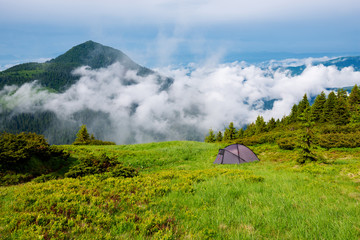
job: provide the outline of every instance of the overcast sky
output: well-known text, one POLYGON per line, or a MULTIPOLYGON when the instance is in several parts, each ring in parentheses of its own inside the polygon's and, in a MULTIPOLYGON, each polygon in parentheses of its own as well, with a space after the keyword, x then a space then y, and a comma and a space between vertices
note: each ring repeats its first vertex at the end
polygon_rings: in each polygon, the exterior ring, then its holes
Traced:
POLYGON ((115 0, 0 0, 0 64, 19 62, 55 57, 76 45, 88 40, 92 40, 121 50, 140 64, 151 67, 159 67, 171 64, 182 64, 190 61, 199 62, 212 58, 222 61, 246 60, 253 61, 274 58, 317 56, 360 55, 360 1, 354 0, 331 1, 327 0, 245 0, 157 0, 145 1, 133 0, 129 1, 115 0))

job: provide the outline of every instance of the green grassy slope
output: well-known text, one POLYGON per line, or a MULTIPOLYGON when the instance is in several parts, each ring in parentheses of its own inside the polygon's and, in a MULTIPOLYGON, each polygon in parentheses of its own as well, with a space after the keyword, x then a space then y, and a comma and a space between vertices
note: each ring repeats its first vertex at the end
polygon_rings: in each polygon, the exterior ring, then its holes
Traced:
POLYGON ((280 150, 277 145, 264 144, 251 147, 262 161, 238 165, 213 165, 217 151, 223 145, 192 142, 166 142, 135 145, 113 146, 62 146, 75 158, 90 154, 99 155, 105 152, 109 156, 118 158, 126 165, 139 168, 140 176, 132 178, 107 178, 102 175, 90 176, 74 179, 67 178, 40 183, 33 182, 21 185, 0 188, 0 238, 9 239, 193 239, 360 239, 360 149, 331 149, 327 151, 319 149, 317 151, 329 159, 330 164, 309 164, 301 166, 295 164, 296 151, 280 150))

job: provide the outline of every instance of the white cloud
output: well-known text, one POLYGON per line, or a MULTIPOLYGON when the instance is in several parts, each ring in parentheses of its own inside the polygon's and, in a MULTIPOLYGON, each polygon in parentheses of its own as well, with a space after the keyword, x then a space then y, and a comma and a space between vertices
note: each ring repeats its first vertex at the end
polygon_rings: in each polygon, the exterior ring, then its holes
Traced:
MULTIPOLYGON (((40 87, 35 84, 26 84, 19 88, 13 87, 7 87, 0 92, 0 103, 8 102, 10 107, 23 111, 36 110, 40 108, 56 112, 59 117, 65 119, 71 119, 73 114, 79 111, 89 109, 95 111, 102 111, 108 115, 110 123, 109 131, 105 133, 107 139, 116 141, 117 143, 158 141, 182 139, 201 139, 207 133, 208 129, 221 130, 232 120, 238 127, 254 121, 258 115, 263 115, 267 121, 270 117, 281 118, 289 113, 292 105, 300 101, 304 93, 311 95, 316 95, 327 88, 350 86, 356 84, 360 78, 360 72, 356 72, 350 67, 339 70, 335 67, 315 66, 308 66, 302 74, 297 76, 291 76, 289 72, 271 70, 236 62, 231 64, 192 66, 188 68, 173 69, 169 68, 158 69, 163 75, 172 77, 175 81, 167 91, 160 91, 157 75, 151 75, 144 77, 137 76, 134 71, 125 71, 119 63, 106 68, 98 70, 93 70, 83 67, 76 70, 76 74, 81 76, 80 80, 64 93, 60 94, 49 94, 43 91, 38 91, 40 87), (271 110, 263 110, 264 101, 276 99, 271 110), (131 85, 124 84, 127 77, 136 80, 137 84, 131 85)), ((93 124, 91 130, 100 126, 93 124)))

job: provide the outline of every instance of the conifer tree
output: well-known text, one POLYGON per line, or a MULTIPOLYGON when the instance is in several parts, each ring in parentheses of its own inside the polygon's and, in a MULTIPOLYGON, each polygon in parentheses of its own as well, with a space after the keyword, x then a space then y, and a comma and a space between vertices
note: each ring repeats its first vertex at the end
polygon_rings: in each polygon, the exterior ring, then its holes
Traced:
POLYGON ((241 127, 241 129, 239 129, 237 133, 237 137, 238 139, 243 137, 244 135, 244 131, 241 127))
POLYGON ((237 133, 237 131, 235 127, 234 126, 233 122, 230 122, 228 129, 228 140, 232 140, 236 139, 237 133))
POLYGON ((255 134, 256 128, 255 124, 254 123, 250 123, 252 124, 247 125, 246 130, 244 132, 244 136, 253 136, 255 134))
POLYGON ((229 129, 227 128, 226 127, 224 133, 223 137, 223 141, 227 141, 231 139, 230 138, 229 129))
POLYGON ((91 140, 90 137, 90 136, 87 130, 86 125, 82 125, 80 129, 76 135, 77 137, 74 142, 73 144, 89 144, 91 140))
POLYGON ((255 129, 256 127, 255 133, 258 134, 264 132, 266 129, 266 124, 263 117, 262 116, 258 116, 255 123, 255 129))
POLYGON ((273 130, 276 126, 276 122, 274 118, 271 118, 267 124, 266 126, 267 130, 268 131, 269 131, 273 130))
POLYGON ((211 143, 215 142, 215 138, 214 131, 211 129, 210 128, 209 133, 205 138, 205 142, 210 143, 211 143))
POLYGON ((297 116, 299 117, 305 110, 307 108, 310 106, 307 96, 307 94, 305 93, 302 100, 299 103, 297 109, 297 116))
POLYGON ((333 122, 333 114, 337 100, 335 93, 333 91, 331 92, 330 92, 324 105, 324 108, 323 113, 321 118, 321 122, 326 122, 330 123, 333 122))
POLYGON ((316 122, 320 121, 321 118, 323 114, 324 108, 326 101, 326 94, 323 92, 321 92, 321 94, 317 96, 315 100, 313 105, 311 107, 311 115, 312 119, 316 122))
POLYGON ((300 134, 299 139, 300 154, 297 160, 298 163, 303 164, 303 163, 317 161, 318 157, 313 153, 312 148, 313 135, 312 128, 314 124, 313 120, 311 117, 310 107, 307 107, 299 117, 299 121, 301 122, 304 129, 304 131, 300 134))
POLYGON ((337 89, 337 91, 336 95, 337 99, 344 98, 342 99, 347 100, 348 96, 347 91, 343 89, 337 89))
POLYGON ((216 136, 216 142, 221 142, 223 140, 223 136, 221 131, 219 131, 216 136))
POLYGON ((349 123, 351 114, 350 115, 349 107, 348 107, 346 99, 343 98, 345 97, 339 97, 337 100, 333 113, 333 122, 337 125, 345 125, 349 123))
POLYGON ((296 122, 298 119, 298 105, 296 104, 294 104, 291 110, 291 112, 288 118, 288 122, 291 123, 296 122))
POLYGON ((360 104, 360 92, 357 85, 356 85, 353 87, 348 99, 349 106, 351 111, 356 111, 357 108, 360 104))

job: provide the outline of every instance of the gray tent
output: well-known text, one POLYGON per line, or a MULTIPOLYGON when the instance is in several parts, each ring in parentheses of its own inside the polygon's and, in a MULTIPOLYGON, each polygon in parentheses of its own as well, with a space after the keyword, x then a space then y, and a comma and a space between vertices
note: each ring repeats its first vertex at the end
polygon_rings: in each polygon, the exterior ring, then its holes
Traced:
POLYGON ((243 145, 237 144, 233 144, 228 146, 223 149, 220 149, 215 161, 214 160, 214 164, 239 164, 248 162, 259 161, 259 160, 255 153, 247 147, 243 145))

